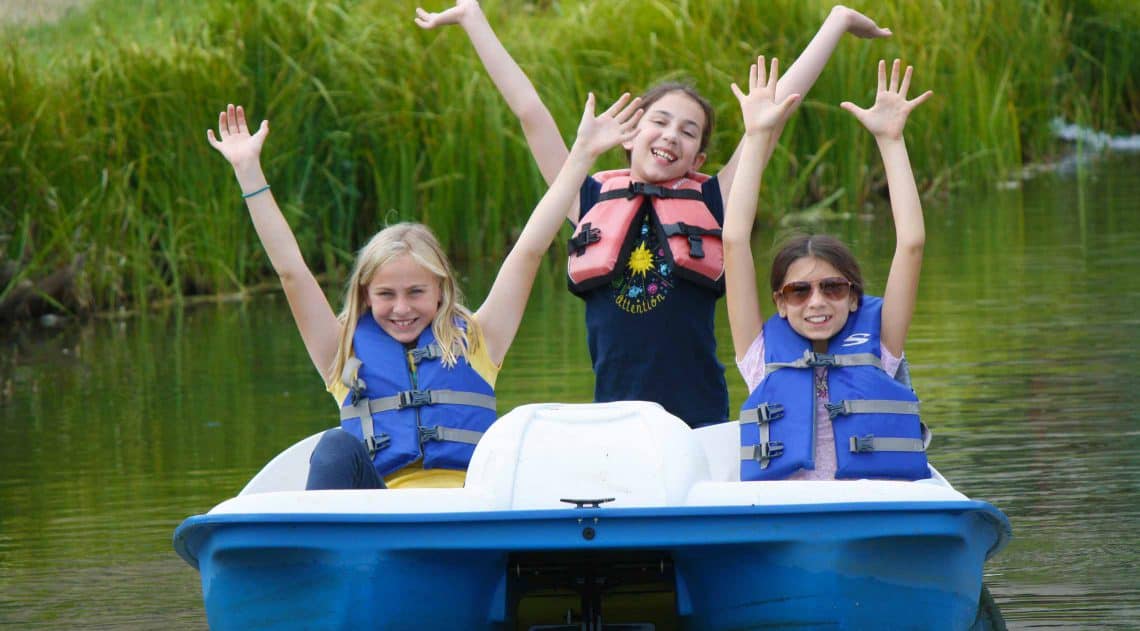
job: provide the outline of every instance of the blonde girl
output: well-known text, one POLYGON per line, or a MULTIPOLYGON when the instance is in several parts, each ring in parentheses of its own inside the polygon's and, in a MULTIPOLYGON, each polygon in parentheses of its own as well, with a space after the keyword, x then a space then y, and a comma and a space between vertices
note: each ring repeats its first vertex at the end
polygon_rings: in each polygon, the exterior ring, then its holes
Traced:
POLYGON ((230 105, 218 115, 218 133, 207 130, 208 141, 231 163, 257 233, 278 276, 310 359, 341 407, 341 427, 325 433, 312 455, 308 488, 377 488, 407 486, 462 486, 466 466, 478 437, 495 420, 494 385, 501 363, 517 331, 542 257, 557 233, 576 188, 600 154, 637 136, 638 100, 624 95, 604 112, 596 116, 593 94, 589 95, 575 141, 565 165, 531 215, 501 267, 484 303, 474 313, 465 308, 451 268, 436 238, 425 225, 403 223, 381 230, 358 254, 340 315, 336 315, 304 260, 294 236, 275 201, 260 164, 260 154, 270 128, 266 120, 251 134, 243 107, 230 105))

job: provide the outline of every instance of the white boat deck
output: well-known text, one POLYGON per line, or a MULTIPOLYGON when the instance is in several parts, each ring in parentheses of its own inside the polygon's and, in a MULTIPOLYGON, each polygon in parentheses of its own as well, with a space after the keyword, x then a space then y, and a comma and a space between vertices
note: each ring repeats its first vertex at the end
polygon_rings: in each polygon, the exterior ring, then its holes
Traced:
POLYGON ((304 492, 309 456, 321 434, 308 437, 281 453, 250 481, 238 497, 219 504, 209 514, 386 514, 403 513, 418 514, 574 508, 561 500, 615 498, 604 507, 778 506, 782 505, 968 501, 966 497, 952 488, 932 467, 932 478, 915 482, 862 480, 814 482, 797 481, 741 482, 739 478, 739 428, 734 422, 693 430, 654 403, 622 402, 602 404, 536 404, 519 407, 498 420, 481 440, 472 459, 463 489, 352 490, 304 492))

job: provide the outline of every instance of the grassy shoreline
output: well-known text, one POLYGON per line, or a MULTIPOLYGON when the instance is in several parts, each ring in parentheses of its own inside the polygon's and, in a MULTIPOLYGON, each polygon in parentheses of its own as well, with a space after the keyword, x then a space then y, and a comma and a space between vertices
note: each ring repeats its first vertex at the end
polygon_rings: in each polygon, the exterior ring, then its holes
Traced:
MULTIPOLYGON (((133 308, 190 295, 230 293, 272 277, 227 167, 206 145, 203 132, 226 102, 243 102, 255 117, 274 121, 264 163, 279 200, 314 271, 339 278, 357 246, 384 223, 412 218, 430 224, 454 255, 478 260, 504 251, 545 188, 517 127, 458 28, 423 33, 411 23, 415 2, 385 0, 205 2, 143 0, 128 8, 110 0, 93 0, 87 10, 67 12, 58 22, 8 27, 0 74, 0 319, 51 311, 89 312, 133 308), (60 55, 65 40, 80 55, 60 55)), ((864 209, 882 197, 882 171, 870 137, 837 105, 840 100, 871 101, 876 59, 899 56, 916 66, 915 89, 933 88, 938 96, 908 126, 908 142, 921 185, 928 195, 998 179, 1028 163, 1051 160, 1059 149, 1046 124, 1054 115, 1106 130, 1136 132, 1139 9, 1121 0, 1043 0, 1037 3, 954 0, 920 5, 899 1, 859 7, 896 32, 890 40, 869 42, 846 37, 788 129, 765 179, 761 220, 774 225, 784 214, 821 203, 838 212, 864 209)), ((565 133, 572 133, 586 92, 593 89, 602 100, 669 78, 688 78, 718 108, 709 169, 725 161, 741 131, 729 83, 743 80, 750 59, 761 52, 791 61, 820 25, 831 3, 792 0, 660 3, 647 0, 532 2, 486 0, 485 9, 504 42, 534 81, 565 133)), ((598 166, 620 166, 616 152, 598 166)))

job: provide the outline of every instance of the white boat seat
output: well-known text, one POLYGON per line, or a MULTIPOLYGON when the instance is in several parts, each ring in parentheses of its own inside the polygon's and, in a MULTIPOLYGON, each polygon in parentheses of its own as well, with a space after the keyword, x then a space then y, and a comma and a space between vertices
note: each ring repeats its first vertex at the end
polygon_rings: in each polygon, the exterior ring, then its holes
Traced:
POLYGON ((562 499, 593 500, 614 499, 603 506, 682 506, 694 482, 710 479, 709 467, 704 447, 685 423, 654 403, 629 401, 600 404, 539 404, 520 406, 498 420, 484 435, 474 453, 467 475, 467 487, 496 498, 494 504, 515 509, 574 508, 562 499))

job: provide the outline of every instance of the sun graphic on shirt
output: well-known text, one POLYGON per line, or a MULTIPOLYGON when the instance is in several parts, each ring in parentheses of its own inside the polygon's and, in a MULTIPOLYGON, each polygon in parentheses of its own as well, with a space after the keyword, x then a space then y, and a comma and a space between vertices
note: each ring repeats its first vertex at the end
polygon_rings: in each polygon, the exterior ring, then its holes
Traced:
POLYGON ((646 248, 646 245, 643 241, 636 249, 631 252, 627 267, 633 275, 644 275, 653 268, 654 262, 653 254, 646 248))

